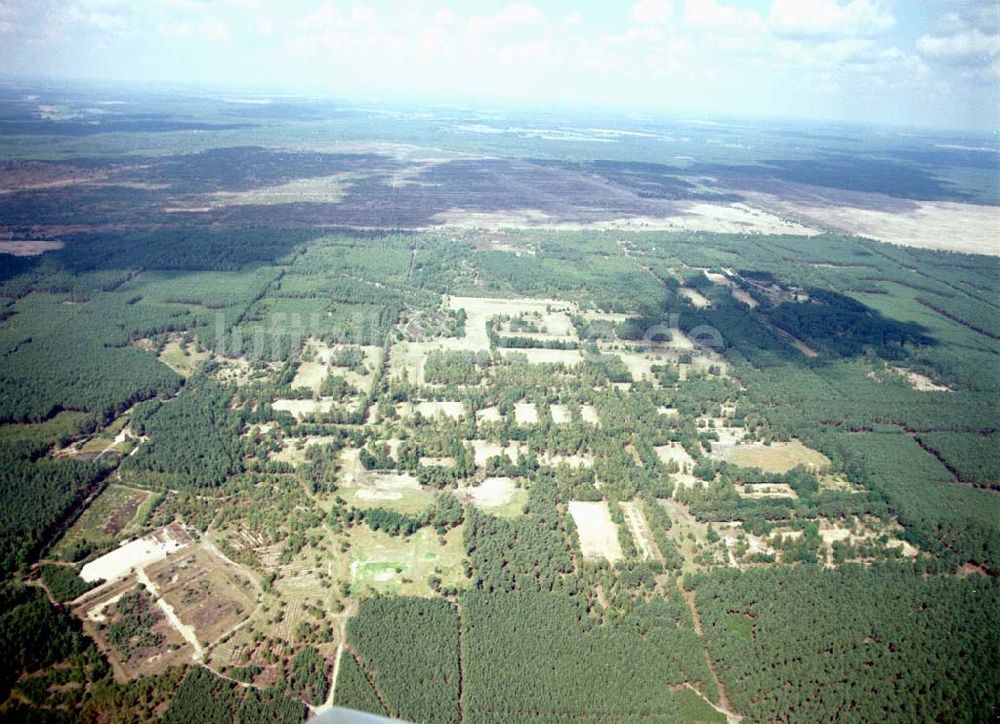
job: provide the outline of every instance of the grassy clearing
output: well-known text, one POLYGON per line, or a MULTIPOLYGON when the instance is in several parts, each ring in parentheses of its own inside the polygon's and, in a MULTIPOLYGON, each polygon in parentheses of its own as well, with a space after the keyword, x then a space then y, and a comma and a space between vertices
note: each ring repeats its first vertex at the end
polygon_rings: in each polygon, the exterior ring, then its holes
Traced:
POLYGON ((395 537, 379 532, 372 531, 366 526, 355 526, 350 533, 350 553, 349 576, 352 596, 363 595, 368 590, 399 595, 428 596, 434 594, 429 582, 431 576, 440 577, 443 587, 461 586, 466 582, 462 560, 465 555, 461 527, 452 529, 444 537, 445 545, 440 544, 438 535, 427 527, 408 537, 395 537))
POLYGON ((325 363, 313 360, 302 362, 299 366, 294 377, 291 382, 291 387, 296 388, 308 388, 318 393, 329 373, 329 369, 325 363))
POLYGON ((366 471, 361 471, 339 488, 337 492, 351 505, 361 508, 380 507, 406 513, 416 513, 422 511, 433 502, 434 494, 432 490, 420 486, 416 478, 409 474, 397 474, 366 471))
POLYGON ((164 363, 178 374, 184 377, 189 377, 197 369, 200 364, 209 358, 210 353, 206 351, 198 351, 193 343, 183 345, 180 339, 176 338, 167 342, 159 356, 160 361, 164 363))
POLYGON ((477 486, 458 488, 455 493, 460 500, 470 503, 491 514, 502 517, 513 517, 523 514, 525 505, 528 500, 528 491, 522 488, 518 488, 512 479, 505 477, 491 477, 485 479, 477 486))
POLYGON ((744 444, 721 448, 717 452, 713 451, 713 455, 728 462, 744 467, 758 468, 766 472, 782 474, 800 465, 819 471, 828 469, 832 462, 821 453, 805 446, 798 439, 787 442, 776 442, 766 446, 762 443, 744 444))

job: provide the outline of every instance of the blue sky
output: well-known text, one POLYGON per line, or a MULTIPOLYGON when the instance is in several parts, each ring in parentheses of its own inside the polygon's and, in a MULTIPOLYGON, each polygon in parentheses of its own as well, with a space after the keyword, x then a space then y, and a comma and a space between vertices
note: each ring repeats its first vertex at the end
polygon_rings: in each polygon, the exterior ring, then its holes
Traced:
POLYGON ((692 113, 842 120, 996 130, 1000 105, 1000 4, 992 0, 649 0, 610 2, 526 2, 387 0, 0 0, 0 65, 8 75, 266 86, 277 90, 388 97, 398 95, 492 102, 547 102, 692 113))

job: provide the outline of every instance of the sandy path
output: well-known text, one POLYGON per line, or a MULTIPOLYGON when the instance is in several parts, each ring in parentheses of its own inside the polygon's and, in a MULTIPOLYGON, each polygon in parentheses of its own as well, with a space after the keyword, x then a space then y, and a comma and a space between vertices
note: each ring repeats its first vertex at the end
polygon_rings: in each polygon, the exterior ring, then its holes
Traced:
POLYGON ((160 597, 157 587, 147 575, 144 568, 136 568, 136 576, 138 581, 143 584, 155 599, 157 604, 164 614, 171 625, 194 649, 193 660, 200 661, 204 656, 204 650, 197 638, 194 628, 181 622, 171 605, 160 597))

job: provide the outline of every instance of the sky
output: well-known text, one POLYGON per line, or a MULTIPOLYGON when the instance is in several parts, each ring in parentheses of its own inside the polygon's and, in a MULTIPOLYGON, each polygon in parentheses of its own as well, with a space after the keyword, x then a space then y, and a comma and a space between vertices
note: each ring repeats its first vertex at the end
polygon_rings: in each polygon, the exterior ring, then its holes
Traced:
POLYGON ((600 2, 455 0, 0 0, 0 72, 9 76, 265 87, 273 91, 371 97, 570 105, 732 116, 797 118, 996 131, 1000 126, 1000 2, 993 0, 606 0, 600 2))

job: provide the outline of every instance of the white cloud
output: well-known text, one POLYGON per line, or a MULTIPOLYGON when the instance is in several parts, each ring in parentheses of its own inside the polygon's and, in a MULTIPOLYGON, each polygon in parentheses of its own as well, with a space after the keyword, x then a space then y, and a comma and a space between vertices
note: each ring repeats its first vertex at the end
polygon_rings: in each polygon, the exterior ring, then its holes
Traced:
POLYGON ((644 25, 660 25, 665 23, 670 17, 673 11, 672 3, 667 0, 640 0, 631 7, 630 16, 633 23, 644 25))
POLYGON ((977 27, 973 29, 949 35, 924 35, 919 38, 916 45, 918 52, 927 59, 964 64, 989 64, 1000 52, 1000 35, 982 33, 977 27))
POLYGON ((506 6, 494 19, 498 24, 506 26, 528 26, 535 25, 543 19, 543 14, 537 7, 523 3, 513 3, 506 6))
POLYGON ((837 0, 772 0, 768 19, 771 29, 776 35, 785 37, 820 38, 860 36, 874 35, 886 31, 895 25, 895 17, 877 0, 851 0, 843 5, 837 0))
POLYGON ((686 0, 684 10, 685 21, 692 25, 721 30, 730 30, 744 32, 758 32, 764 28, 764 21, 760 14, 754 10, 726 4, 717 0, 686 0))
POLYGON ((168 22, 159 24, 159 30, 163 35, 173 38, 189 38, 213 41, 228 41, 231 36, 229 26, 224 22, 210 18, 197 22, 168 22))

